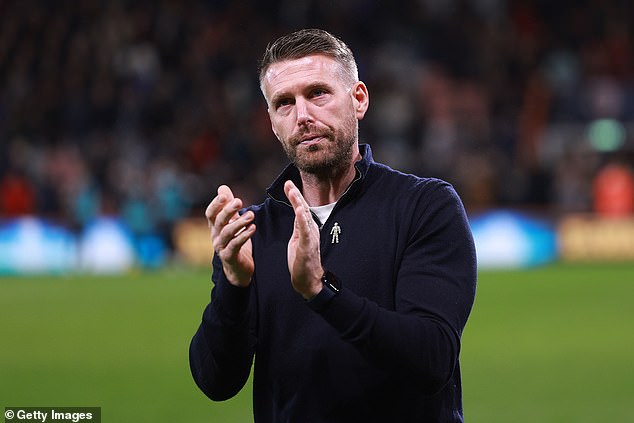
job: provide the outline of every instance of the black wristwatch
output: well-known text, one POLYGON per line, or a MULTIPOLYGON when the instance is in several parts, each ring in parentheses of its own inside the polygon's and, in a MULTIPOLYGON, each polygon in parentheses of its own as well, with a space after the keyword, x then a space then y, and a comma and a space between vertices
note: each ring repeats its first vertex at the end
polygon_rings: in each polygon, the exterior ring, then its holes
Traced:
POLYGON ((341 284, 334 274, 326 270, 321 278, 323 286, 322 290, 314 297, 307 301, 308 306, 315 311, 320 311, 334 298, 338 295, 341 289, 341 284))

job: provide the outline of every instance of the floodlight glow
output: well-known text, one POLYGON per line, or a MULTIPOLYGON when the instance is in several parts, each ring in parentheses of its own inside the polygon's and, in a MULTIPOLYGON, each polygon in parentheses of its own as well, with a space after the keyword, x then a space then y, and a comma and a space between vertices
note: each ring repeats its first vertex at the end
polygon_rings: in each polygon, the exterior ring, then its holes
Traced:
POLYGON ((589 124, 587 136, 589 141, 594 149, 601 152, 610 152, 618 150, 625 143, 626 133, 624 125, 616 119, 598 119, 589 124))

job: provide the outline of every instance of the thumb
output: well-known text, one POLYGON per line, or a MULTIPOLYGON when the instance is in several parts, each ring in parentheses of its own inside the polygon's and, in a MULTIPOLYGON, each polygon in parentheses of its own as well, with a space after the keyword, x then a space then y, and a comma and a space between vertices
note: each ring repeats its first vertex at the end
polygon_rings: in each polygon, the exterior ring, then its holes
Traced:
POLYGON ((304 198, 301 192, 293 182, 287 179, 284 186, 284 190, 285 194, 293 207, 297 212, 299 208, 306 212, 309 211, 310 207, 304 198))

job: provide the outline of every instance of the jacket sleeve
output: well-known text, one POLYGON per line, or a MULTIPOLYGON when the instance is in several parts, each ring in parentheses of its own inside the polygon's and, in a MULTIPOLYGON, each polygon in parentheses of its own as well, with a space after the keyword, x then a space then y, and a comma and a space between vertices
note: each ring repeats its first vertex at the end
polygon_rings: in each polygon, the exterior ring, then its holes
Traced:
POLYGON ((212 400, 219 401, 231 398, 241 390, 249 376, 255 348, 255 337, 251 329, 251 304, 253 300, 252 287, 242 288, 231 285, 226 279, 219 259, 214 257, 212 278, 214 285, 211 295, 211 301, 204 310, 201 323, 190 344, 189 353, 190 368, 194 379, 199 388, 212 400))
POLYGON ((385 370, 428 393, 432 394, 442 389, 450 379, 458 362, 461 335, 474 301, 477 275, 474 243, 462 203, 451 186, 447 184, 441 184, 419 199, 407 242, 398 271, 395 283, 395 310, 385 309, 345 288, 345 279, 341 292, 320 313, 340 334, 342 338, 352 343, 369 359, 385 370))

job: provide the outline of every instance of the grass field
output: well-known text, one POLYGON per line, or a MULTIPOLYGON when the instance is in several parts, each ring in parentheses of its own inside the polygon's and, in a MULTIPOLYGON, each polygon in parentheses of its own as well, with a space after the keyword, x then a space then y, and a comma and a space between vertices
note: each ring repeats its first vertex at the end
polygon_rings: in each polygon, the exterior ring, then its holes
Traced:
MULTIPOLYGON (((211 403, 196 388, 190 376, 187 355, 189 341, 196 328, 209 295, 210 285, 208 271, 174 268, 154 273, 146 272, 114 277, 76 276, 0 278, 0 409, 9 406, 102 406, 102 422, 252 422, 249 386, 237 397, 225 403, 211 403)), ((634 263, 595 265, 557 265, 522 271, 483 271, 480 275, 476 304, 463 338, 462 358, 465 416, 468 423, 517 422, 634 422, 634 263)))

